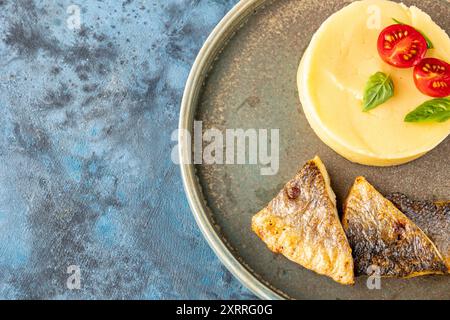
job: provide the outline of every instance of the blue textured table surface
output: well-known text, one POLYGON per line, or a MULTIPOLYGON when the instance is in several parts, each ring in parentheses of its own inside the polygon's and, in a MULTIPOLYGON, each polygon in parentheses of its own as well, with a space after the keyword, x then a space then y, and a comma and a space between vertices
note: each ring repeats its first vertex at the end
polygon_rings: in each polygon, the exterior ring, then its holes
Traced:
POLYGON ((0 109, 0 298, 163 299, 194 298, 251 298, 255 297, 235 280, 216 258, 200 234, 187 204, 178 167, 171 162, 171 133, 177 126, 181 96, 189 70, 200 47, 212 29, 238 0, 144 0, 64 1, 0 0, 1 61, 0 109), (66 285, 73 273, 67 273, 69 266, 76 266, 81 290, 66 285))

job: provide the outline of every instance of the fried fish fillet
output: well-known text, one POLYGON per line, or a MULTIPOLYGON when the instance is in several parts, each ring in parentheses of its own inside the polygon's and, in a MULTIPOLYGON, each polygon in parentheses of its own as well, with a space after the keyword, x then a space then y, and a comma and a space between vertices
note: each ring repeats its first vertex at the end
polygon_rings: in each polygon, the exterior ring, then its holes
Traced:
POLYGON ((355 182, 348 196, 344 205, 343 225, 352 248, 355 266, 355 274, 360 275, 371 273, 374 267, 378 267, 381 276, 406 278, 429 274, 441 274, 446 272, 446 267, 442 257, 433 243, 418 226, 411 221, 388 200, 381 195, 377 190, 362 177, 358 177, 355 182))
POLYGON ((450 272, 450 201, 441 202, 423 201, 416 201, 409 199, 406 195, 399 193, 393 193, 387 197, 396 207, 421 228, 434 243, 444 259, 448 272, 450 272))
POLYGON ((277 253, 281 253, 289 259, 317 273, 328 276, 342 284, 354 284, 353 262, 351 250, 337 213, 335 196, 330 186, 330 180, 327 172, 320 159, 316 157, 308 162, 265 208, 254 216, 252 220, 252 229, 267 245, 270 250, 277 253))

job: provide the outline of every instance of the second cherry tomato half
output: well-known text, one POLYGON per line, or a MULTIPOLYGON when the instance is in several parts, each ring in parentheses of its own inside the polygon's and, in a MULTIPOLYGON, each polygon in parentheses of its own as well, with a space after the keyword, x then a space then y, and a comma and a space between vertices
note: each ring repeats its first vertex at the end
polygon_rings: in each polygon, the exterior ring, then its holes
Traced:
POLYGON ((407 25, 395 24, 384 29, 380 34, 378 40, 378 51, 380 56, 386 63, 399 68, 409 68, 415 66, 424 58, 427 51, 427 43, 422 34, 412 27, 407 25))
POLYGON ((434 58, 424 58, 414 69, 414 80, 417 87, 421 92, 429 96, 439 98, 450 96, 450 64, 444 61, 434 58))

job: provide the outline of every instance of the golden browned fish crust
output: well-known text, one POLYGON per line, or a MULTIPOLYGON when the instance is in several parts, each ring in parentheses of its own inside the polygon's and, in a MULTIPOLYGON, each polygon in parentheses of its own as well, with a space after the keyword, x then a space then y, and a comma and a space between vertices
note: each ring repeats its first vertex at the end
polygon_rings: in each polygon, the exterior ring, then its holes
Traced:
POLYGON ((442 258, 435 246, 422 230, 411 221, 362 177, 358 177, 353 186, 344 205, 343 225, 352 248, 356 275, 368 274, 374 266, 379 268, 381 276, 406 278, 428 274, 440 274, 445 273, 446 267, 442 258))
POLYGON ((313 271, 330 277, 341 284, 354 284, 353 260, 350 247, 338 217, 335 201, 335 196, 329 184, 329 178, 325 168, 320 159, 316 157, 305 165, 297 174, 264 209, 254 216, 252 222, 252 229, 267 245, 269 249, 277 253, 281 253, 289 259, 313 271))
POLYGON ((416 201, 412 200, 405 195, 400 193, 393 193, 387 197, 396 207, 421 228, 434 243, 444 259, 447 267, 447 271, 450 272, 450 201, 435 202, 429 201, 416 201))

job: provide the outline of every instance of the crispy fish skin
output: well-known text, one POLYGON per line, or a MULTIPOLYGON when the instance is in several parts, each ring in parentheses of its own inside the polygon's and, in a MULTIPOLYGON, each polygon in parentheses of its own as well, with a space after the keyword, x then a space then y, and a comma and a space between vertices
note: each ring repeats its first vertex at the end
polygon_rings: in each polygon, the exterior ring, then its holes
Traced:
POLYGON ((447 267, 447 271, 450 272, 450 201, 435 202, 429 201, 422 201, 412 200, 402 193, 394 193, 387 196, 387 197, 396 207, 421 228, 434 243, 444 259, 447 267))
POLYGON ((411 221, 362 177, 358 177, 355 182, 344 204, 344 214, 342 220, 343 225, 352 248, 355 266, 355 274, 360 275, 368 274, 373 266, 380 267, 380 276, 406 278, 429 274, 443 274, 447 270, 442 257, 435 246, 422 230, 411 221))
POLYGON ((335 201, 335 196, 329 184, 329 178, 325 168, 320 159, 316 157, 305 165, 297 174, 264 209, 255 215, 252 220, 252 229, 267 245, 269 249, 276 253, 281 253, 289 259, 319 274, 325 275, 342 284, 349 285, 354 283, 354 277, 352 253, 344 231, 340 223, 335 201))

